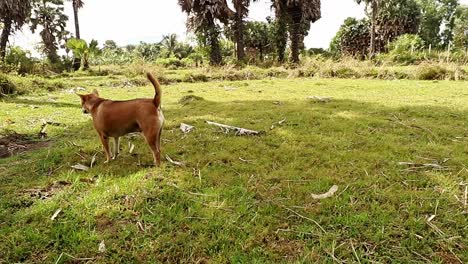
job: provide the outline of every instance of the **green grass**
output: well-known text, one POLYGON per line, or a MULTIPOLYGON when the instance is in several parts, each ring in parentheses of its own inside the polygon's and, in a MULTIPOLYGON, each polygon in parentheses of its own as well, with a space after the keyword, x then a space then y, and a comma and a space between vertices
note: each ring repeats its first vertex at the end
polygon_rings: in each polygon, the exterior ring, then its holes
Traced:
MULTIPOLYGON (((463 206, 464 185, 468 180, 468 90, 465 82, 447 82, 310 79, 291 79, 167 85, 163 87, 163 104, 166 120, 163 136, 163 154, 186 163, 186 167, 176 167, 165 161, 160 169, 138 165, 151 163, 152 159, 149 149, 141 138, 123 140, 121 157, 109 164, 103 164, 104 156, 89 116, 82 115, 77 95, 59 91, 7 99, 0 103, 0 125, 3 132, 14 131, 34 137, 38 132, 43 119, 63 124, 48 127, 50 146, 0 160, 0 263, 74 263, 79 258, 91 258, 93 263, 189 262, 227 263, 331 263, 335 261, 394 263, 455 263, 468 261, 467 208, 463 206), (206 124, 207 120, 265 131, 263 135, 256 137, 241 137, 224 133, 206 124), (406 171, 397 162, 441 163, 447 170, 406 171), (319 201, 312 199, 311 193, 325 193, 334 183, 340 188, 333 197, 319 201), (87 172, 75 172, 70 166, 79 163, 88 164, 97 152, 97 165, 87 172), (305 98, 312 95, 334 97, 331 103, 313 103, 305 98), (196 130, 184 136, 178 128, 181 122, 196 126, 196 130), (39 199, 30 189, 47 189, 48 199, 39 199), (203 98, 182 105, 178 101, 189 94, 203 98), (136 156, 128 153, 128 141, 136 145, 136 156), (101 240, 106 244, 106 252, 97 251, 101 240), (53 222, 51 217, 59 207, 62 211, 53 222), (272 125, 283 119, 287 121, 271 130, 272 125), (433 214, 437 216, 428 225, 427 218, 433 214)), ((82 77, 64 81, 98 89, 104 98, 121 99, 154 96, 152 87, 104 88, 114 80, 107 77, 82 77)))

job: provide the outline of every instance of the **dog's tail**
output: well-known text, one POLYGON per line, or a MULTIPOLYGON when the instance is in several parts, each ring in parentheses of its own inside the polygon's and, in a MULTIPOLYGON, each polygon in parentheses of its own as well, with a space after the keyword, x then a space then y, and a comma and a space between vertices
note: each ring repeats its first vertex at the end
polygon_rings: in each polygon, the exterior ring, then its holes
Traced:
POLYGON ((155 89, 155 95, 153 101, 154 105, 157 107, 159 107, 161 103, 161 95, 162 93, 159 81, 150 73, 148 71, 147 76, 148 80, 152 83, 155 89))

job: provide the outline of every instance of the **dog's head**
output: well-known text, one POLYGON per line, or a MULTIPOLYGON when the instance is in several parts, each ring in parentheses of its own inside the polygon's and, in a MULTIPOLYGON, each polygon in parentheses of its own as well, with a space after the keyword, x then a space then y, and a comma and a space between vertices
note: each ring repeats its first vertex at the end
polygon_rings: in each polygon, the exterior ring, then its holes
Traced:
POLYGON ((81 104, 83 112, 83 113, 87 114, 91 112, 91 108, 92 109, 94 104, 97 100, 95 99, 99 99, 99 95, 98 91, 94 89, 91 94, 77 94, 81 99, 81 104))

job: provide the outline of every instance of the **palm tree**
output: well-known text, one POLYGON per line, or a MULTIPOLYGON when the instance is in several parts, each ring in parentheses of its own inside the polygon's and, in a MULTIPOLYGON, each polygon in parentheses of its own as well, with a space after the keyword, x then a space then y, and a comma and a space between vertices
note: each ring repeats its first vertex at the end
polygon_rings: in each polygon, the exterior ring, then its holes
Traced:
POLYGON ((249 10, 250 0, 233 0, 234 10, 235 8, 234 25, 234 32, 236 43, 236 49, 237 59, 240 61, 244 60, 245 54, 244 45, 245 47, 244 41, 244 37, 245 23, 244 19, 248 14, 249 10))
POLYGON ((81 60, 80 66, 79 70, 85 70, 89 69, 89 59, 92 57, 97 55, 101 53, 101 51, 98 47, 98 42, 95 40, 93 40, 88 44, 85 40, 74 38, 70 39, 66 42, 66 47, 71 50, 72 50, 76 58, 80 58, 81 60))
POLYGON ((354 0, 359 4, 360 4, 364 2, 366 6, 366 12, 371 14, 371 21, 370 40, 369 57, 371 57, 372 58, 375 54, 376 46, 375 42, 376 30, 376 23, 378 10, 380 2, 380 0, 354 0))
POLYGON ((84 2, 81 0, 70 0, 72 1, 74 15, 75 31, 77 40, 78 39, 80 39, 80 31, 78 14, 78 10, 82 8, 84 6, 84 2))
POLYGON ((273 0, 273 4, 277 15, 281 20, 285 20, 289 27, 289 32, 291 44, 291 62, 295 63, 299 63, 299 50, 301 46, 301 42, 308 29, 309 24, 315 22, 321 18, 321 4, 320 0, 273 0))
POLYGON ((188 14, 187 28, 195 32, 203 35, 210 47, 210 63, 214 65, 219 65, 222 61, 221 48, 219 42, 220 29, 217 23, 219 21, 225 24, 227 24, 234 15, 228 6, 226 0, 178 0, 183 12, 188 14))
POLYGON ((174 54, 175 51, 178 45, 177 36, 176 34, 171 34, 169 35, 163 36, 163 39, 161 43, 167 50, 168 52, 167 57, 169 57, 174 54))
POLYGON ((60 43, 66 38, 69 33, 65 28, 68 18, 64 13, 63 0, 44 0, 40 1, 34 1, 33 14, 31 21, 30 29, 34 34, 40 25, 41 30, 38 34, 42 37, 43 50, 49 61, 53 64, 57 63, 61 60, 57 53, 60 43))
POLYGON ((8 42, 9 36, 22 27, 28 20, 30 16, 31 10, 31 0, 0 0, 0 21, 3 25, 3 27, 0 38, 0 60, 4 60, 6 53, 6 46, 8 42))

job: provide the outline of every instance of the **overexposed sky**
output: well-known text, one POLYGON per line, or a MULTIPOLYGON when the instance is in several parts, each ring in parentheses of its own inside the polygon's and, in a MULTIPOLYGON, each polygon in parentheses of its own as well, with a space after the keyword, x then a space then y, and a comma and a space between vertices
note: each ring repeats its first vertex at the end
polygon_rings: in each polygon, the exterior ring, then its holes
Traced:
MULTIPOLYGON (((97 39, 101 45, 105 40, 115 40, 118 45, 135 44, 141 41, 148 42, 159 42, 165 34, 175 33, 183 40, 187 33, 185 25, 186 15, 182 13, 176 0, 135 0, 131 1, 117 0, 84 0, 85 6, 79 13, 81 37, 86 40, 97 39)), ((364 14, 364 7, 356 4, 354 0, 322 0, 322 18, 313 24, 305 43, 308 48, 328 48, 329 43, 346 17, 362 18, 364 14)), ((251 5, 250 14, 248 19, 264 21, 266 17, 272 15, 271 0, 260 0, 251 5)), ((10 38, 10 43, 31 49, 35 47, 40 40, 38 34, 33 34, 26 28, 15 36, 10 38)), ((74 34, 73 14, 70 1, 66 1, 66 12, 69 17, 68 30, 74 34)), ((468 0, 460 0, 461 3, 468 4, 468 0)))

